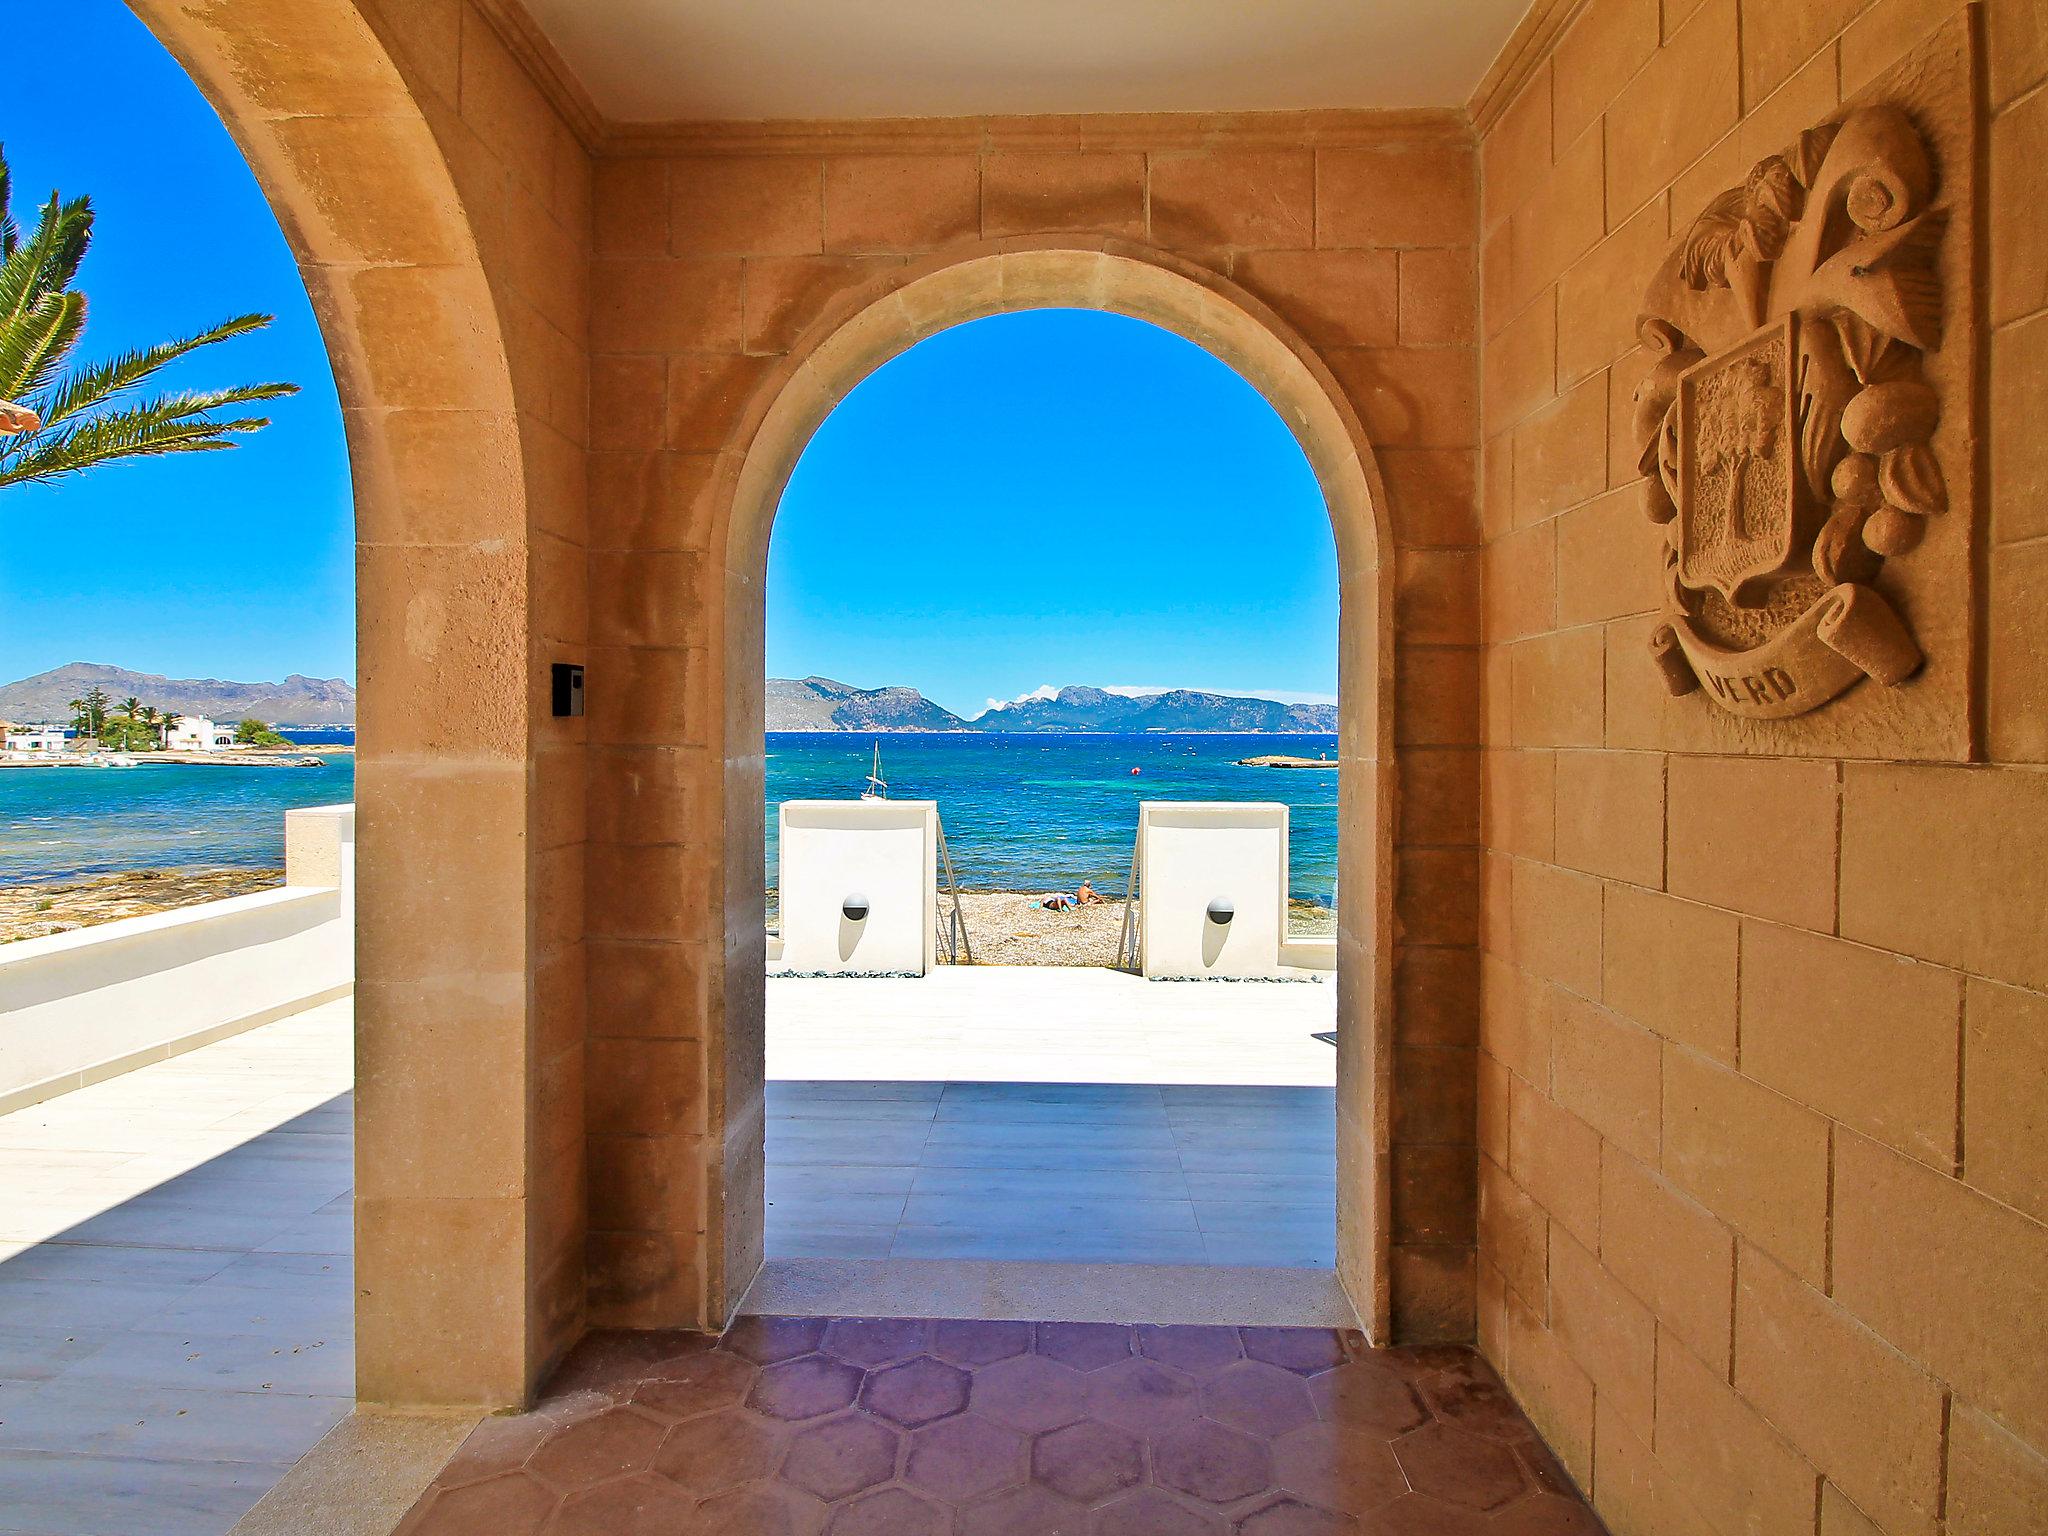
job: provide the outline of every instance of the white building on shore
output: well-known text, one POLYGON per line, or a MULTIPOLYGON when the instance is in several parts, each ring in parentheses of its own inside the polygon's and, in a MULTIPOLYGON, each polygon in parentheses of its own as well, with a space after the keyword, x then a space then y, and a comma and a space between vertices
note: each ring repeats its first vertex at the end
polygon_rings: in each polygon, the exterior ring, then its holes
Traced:
POLYGON ((198 716, 184 716, 167 732, 166 747, 171 750, 207 752, 233 747, 235 740, 234 727, 219 726, 210 718, 198 716))
POLYGON ((4 751, 11 756, 45 755, 65 752, 68 748, 69 733, 61 726, 23 726, 9 728, 4 737, 4 751))

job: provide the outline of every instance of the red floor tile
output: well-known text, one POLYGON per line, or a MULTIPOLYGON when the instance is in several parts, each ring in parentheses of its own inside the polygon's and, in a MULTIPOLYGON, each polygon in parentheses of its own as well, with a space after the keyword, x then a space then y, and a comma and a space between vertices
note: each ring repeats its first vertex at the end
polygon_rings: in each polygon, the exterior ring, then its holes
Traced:
POLYGON ((606 1334, 584 1342, 533 1413, 480 1424, 406 1519, 403 1536, 1343 1536, 1599 1536, 1600 1527, 1487 1366, 1467 1349, 1369 1351, 1357 1335, 1326 1330, 908 1320, 744 1318, 721 1341, 683 1334, 606 1334))

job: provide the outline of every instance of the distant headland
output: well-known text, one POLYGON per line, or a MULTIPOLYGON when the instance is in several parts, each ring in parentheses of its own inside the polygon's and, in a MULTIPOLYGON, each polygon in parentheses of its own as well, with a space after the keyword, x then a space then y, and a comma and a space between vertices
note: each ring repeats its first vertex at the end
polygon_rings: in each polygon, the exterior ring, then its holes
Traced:
POLYGON ((765 727, 772 732, 942 732, 1135 734, 1139 733, 1302 734, 1333 733, 1337 727, 1335 705, 1294 703, 1186 689, 1138 693, 1072 685, 997 704, 970 719, 948 711, 907 686, 864 689, 816 676, 800 679, 768 679, 765 727))

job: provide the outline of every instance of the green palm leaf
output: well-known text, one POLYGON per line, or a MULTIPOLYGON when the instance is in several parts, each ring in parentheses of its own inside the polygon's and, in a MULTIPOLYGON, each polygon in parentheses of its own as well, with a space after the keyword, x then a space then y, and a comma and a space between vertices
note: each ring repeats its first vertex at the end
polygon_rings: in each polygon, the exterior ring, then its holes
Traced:
POLYGON ((12 256, 18 243, 19 231, 11 213, 11 171, 5 159, 4 145, 0 145, 0 261, 12 256))
POLYGON ((0 447, 0 486, 43 481, 117 459, 220 450, 234 446, 230 437, 259 430, 270 423, 267 417, 216 418, 210 413, 233 406, 295 394, 296 385, 263 384, 168 396, 77 422, 73 426, 32 434, 15 445, 0 447))
POLYGON ((0 264, 0 326, 14 323, 43 295, 68 288, 89 245, 93 218, 88 199, 80 198, 65 204, 55 192, 41 210, 36 231, 0 264))
POLYGON ((28 396, 48 384, 83 330, 86 308, 85 295, 74 292, 47 294, 14 325, 0 327, 0 397, 29 405, 28 396))
POLYGON ((106 361, 81 368, 40 402, 39 410, 46 424, 55 424, 80 411, 90 409, 139 384, 170 363, 202 347, 264 328, 271 318, 260 314, 239 315, 190 337, 124 353, 106 361))
POLYGON ((65 363, 81 338, 87 318, 86 297, 71 287, 91 240, 94 217, 89 199, 50 195, 26 239, 9 214, 10 172, 0 152, 0 399, 15 399, 42 417, 35 431, 0 436, 0 486, 46 481, 122 459, 226 449, 234 439, 269 425, 267 416, 221 414, 297 393, 297 386, 282 382, 248 384, 210 390, 186 390, 128 404, 124 398, 160 371, 190 354, 270 325, 268 314, 239 314, 182 339, 136 349, 64 373, 65 363))

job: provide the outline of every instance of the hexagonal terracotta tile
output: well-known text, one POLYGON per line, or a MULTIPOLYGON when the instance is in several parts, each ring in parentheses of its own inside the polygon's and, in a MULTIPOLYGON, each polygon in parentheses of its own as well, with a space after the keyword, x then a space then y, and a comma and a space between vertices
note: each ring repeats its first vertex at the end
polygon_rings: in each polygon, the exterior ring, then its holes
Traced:
POLYGON ((681 1423, 672 1430, 654 1459, 653 1470, 699 1496, 712 1495, 770 1475, 781 1450, 784 1431, 779 1426, 741 1409, 723 1409, 681 1423))
POLYGON ((1419 1381, 1447 1368, 1463 1369, 1475 1354, 1474 1349, 1465 1345, 1401 1345, 1381 1348, 1360 1349, 1358 1353, 1385 1362, 1388 1366, 1413 1380, 1419 1381))
POLYGON ((1033 1483, 992 1495, 959 1510, 956 1527, 958 1536, 1085 1536, 1090 1521, 1086 1508, 1033 1483))
POLYGON ((1210 1419, 1258 1434, 1277 1435, 1314 1420, 1316 1415, 1304 1380, 1283 1368, 1247 1359, 1224 1368, 1203 1382, 1200 1393, 1203 1411, 1210 1419))
POLYGON ((1198 1419, 1159 1438, 1153 1445, 1155 1480, 1212 1503, 1226 1503, 1255 1494, 1271 1484, 1271 1467, 1266 1443, 1207 1419, 1198 1419))
POLYGON ((1270 1363, 1303 1375, 1314 1375, 1342 1363, 1347 1357, 1344 1340, 1336 1330, 1302 1327, 1244 1327, 1239 1330, 1245 1352, 1249 1358, 1270 1363))
POLYGON ((1366 1358, 1355 1360, 1311 1380, 1308 1390, 1320 1418, 1384 1440, 1406 1432, 1423 1423, 1429 1416, 1410 1384, 1400 1375, 1366 1358))
POLYGON ((899 1439, 893 1429, 861 1414, 850 1414, 799 1430, 793 1437, 782 1467, 782 1480, 828 1501, 838 1499, 893 1478, 899 1439))
POLYGON ((700 1354, 716 1346, 714 1336, 676 1331, 602 1331, 586 1337, 570 1354, 549 1384, 551 1393, 564 1393, 584 1389, 630 1392, 630 1387, 642 1379, 663 1374, 665 1365, 686 1356, 700 1354))
POLYGON ((1196 1385, 1189 1376, 1150 1359, 1135 1356, 1093 1373, 1088 1379, 1088 1410, 1093 1417, 1153 1436, 1196 1416, 1200 1410, 1196 1385))
POLYGON ((1226 1536, 1229 1524, 1215 1511, 1197 1508, 1160 1489, 1147 1486, 1112 1501, 1095 1510, 1090 1536, 1226 1536))
POLYGON ((1140 1482, 1144 1475, 1142 1445, 1136 1436, 1118 1426, 1087 1420, 1039 1436, 1032 1446, 1031 1465, 1033 1480, 1082 1503, 1097 1503, 1140 1482))
POLYGON ((610 1390, 583 1388, 551 1395, 533 1410, 535 1414, 548 1420, 557 1427, 573 1424, 610 1410, 631 1397, 630 1387, 625 1383, 618 1383, 610 1390))
POLYGON ((679 1364, 671 1374, 641 1382, 631 1395, 634 1405, 676 1421, 741 1402, 758 1373, 750 1363, 723 1352, 699 1354, 679 1364))
POLYGON ((527 1468, 552 1484, 567 1489, 592 1484, 630 1472, 648 1469, 667 1432, 668 1425, 628 1407, 616 1407, 558 1431, 528 1459, 527 1468))
POLYGON ((555 1509, 559 1497, 526 1473, 517 1471, 470 1483, 464 1487, 437 1491, 421 1510, 413 1529, 436 1536, 490 1536, 496 1532, 509 1536, 528 1536, 539 1531, 555 1509))
POLYGON ((1010 1427, 1028 1432, 1045 1431, 1073 1421, 1084 1414, 1087 1386, 1085 1378, 1069 1368, 1034 1354, 996 1362, 973 1373, 968 1403, 973 1411, 1010 1427))
POLYGON ((1375 1533, 1425 1533, 1429 1536, 1497 1536, 1500 1528, 1493 1518, 1479 1511, 1441 1501, 1420 1493, 1410 1492, 1371 1515, 1369 1528, 1375 1533))
POLYGON ((678 1528, 692 1515, 695 1500, 666 1480, 649 1474, 610 1482, 571 1494, 549 1528, 549 1536, 620 1536, 621 1532, 660 1531, 678 1528))
POLYGON ((1397 1460, 1386 1442, 1347 1426, 1320 1423, 1301 1427, 1273 1440, 1271 1450, 1276 1485, 1310 1503, 1341 1513, 1364 1515, 1407 1492, 1408 1485, 1397 1460))
POLYGON ((937 1357, 960 1365, 975 1366, 988 1364, 1030 1351, 1033 1338, 1033 1325, 1025 1322, 962 1320, 942 1320, 935 1325, 933 1351, 937 1357))
POLYGON ((909 1434, 904 1481, 957 1504, 1024 1480, 1026 1437, 971 1413, 954 1416, 909 1434))
POLYGON ((1037 1330, 1036 1353, 1084 1372, 1099 1369, 1129 1356, 1133 1351, 1133 1329, 1118 1323, 1040 1323, 1037 1330))
POLYGON ((909 1358, 923 1352, 929 1344, 931 1325, 925 1320, 844 1318, 833 1320, 826 1331, 823 1348, 834 1357, 866 1367, 874 1367, 909 1358))
POLYGON ((1440 1422, 1433 1422, 1391 1443, 1409 1484, 1418 1492, 1481 1511, 1495 1508, 1527 1492, 1529 1485, 1513 1452, 1500 1444, 1440 1422))
POLYGON ((968 1372, 925 1355, 871 1372, 860 1394, 861 1405, 871 1413, 912 1429, 962 1411, 967 1404, 970 1380, 968 1372))
POLYGON ((1486 1520, 1486 1536, 1608 1536, 1605 1528, 1589 1508, 1575 1496, 1567 1497, 1538 1492, 1508 1504, 1486 1520))
MULTIPOLYGON (((816 1500, 772 1484, 726 1492, 699 1505, 691 1523, 673 1528, 676 1536, 782 1536, 819 1536, 829 1510, 816 1500)), ((668 1528, 655 1527, 660 1536, 671 1536, 668 1528)), ((614 1531, 607 1536, 627 1536, 626 1532, 614 1531)))
POLYGON ((790 1421, 814 1418, 850 1405, 861 1388, 862 1372, 856 1367, 822 1355, 809 1355, 763 1368, 746 1399, 748 1406, 768 1416, 790 1421))
POLYGON ((1191 1325, 1148 1325, 1136 1329, 1138 1348, 1147 1357, 1197 1377, 1209 1374, 1242 1357, 1241 1344, 1237 1328, 1191 1325))
POLYGON ((1330 1536, 1357 1528, 1396 1536, 1599 1536, 1600 1528, 1484 1362, 1467 1349, 1367 1351, 1357 1337, 1323 1330, 1281 1330, 881 1320, 747 1319, 724 1345, 677 1334, 586 1341, 534 1414, 493 1420, 477 1429, 400 1528, 410 1536, 828 1536, 1094 1536, 1222 1536, 1233 1518, 1239 1536, 1330 1536))
POLYGON ((903 1488, 892 1486, 865 1493, 835 1508, 826 1525, 826 1536, 946 1536, 951 1520, 949 1511, 903 1488))
POLYGON ((518 1469, 557 1427, 556 1422, 539 1413, 496 1415, 483 1419, 465 1438, 436 1481, 443 1487, 450 1488, 518 1469))
POLYGON ((1283 1497, 1239 1520, 1237 1530, 1241 1536, 1347 1536, 1359 1529, 1358 1521, 1352 1516, 1320 1509, 1289 1497, 1283 1497))
POLYGON ((1538 1439, 1532 1438, 1514 1444, 1513 1448, 1531 1482, 1540 1490, 1574 1500, 1578 1498, 1577 1488, 1549 1448, 1538 1439))
POLYGON ((1470 1432, 1511 1445, 1534 1438, 1533 1431, 1497 1377, 1475 1355, 1457 1365, 1437 1371, 1423 1381, 1422 1392, 1439 1419, 1470 1432))
POLYGON ((745 1316, 735 1320, 720 1341, 720 1349, 757 1364, 766 1365, 814 1352, 825 1334, 827 1324, 825 1319, 745 1316))

